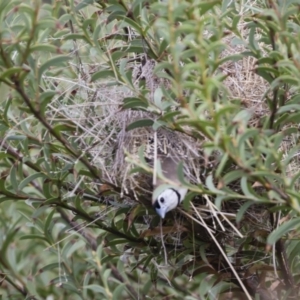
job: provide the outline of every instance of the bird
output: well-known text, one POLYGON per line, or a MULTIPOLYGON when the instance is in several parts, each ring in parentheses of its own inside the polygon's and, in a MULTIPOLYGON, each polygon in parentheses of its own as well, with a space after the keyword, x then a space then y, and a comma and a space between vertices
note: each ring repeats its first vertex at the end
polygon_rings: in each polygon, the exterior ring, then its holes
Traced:
MULTIPOLYGON (((167 188, 161 192, 157 198, 152 198, 152 203, 153 207, 158 215, 159 215, 163 220, 168 212, 176 208, 184 199, 189 189, 179 186, 181 185, 177 174, 178 164, 175 160, 170 157, 161 157, 157 159, 160 159, 161 167, 164 177, 168 178, 171 181, 179 185, 177 186, 167 188)), ((156 188, 161 184, 165 183, 162 179, 158 178, 154 188, 156 188)))

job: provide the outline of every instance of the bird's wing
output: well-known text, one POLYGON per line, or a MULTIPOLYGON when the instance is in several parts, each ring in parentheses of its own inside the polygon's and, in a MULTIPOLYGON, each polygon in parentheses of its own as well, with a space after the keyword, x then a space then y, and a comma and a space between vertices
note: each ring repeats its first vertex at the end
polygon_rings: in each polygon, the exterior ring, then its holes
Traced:
MULTIPOLYGON (((178 178, 177 171, 178 167, 178 163, 171 158, 172 157, 162 157, 160 158, 159 158, 161 165, 162 171, 164 176, 172 181, 179 183, 180 183, 179 179, 178 178)), ((157 178, 157 182, 156 187, 165 182, 159 178, 157 178)))

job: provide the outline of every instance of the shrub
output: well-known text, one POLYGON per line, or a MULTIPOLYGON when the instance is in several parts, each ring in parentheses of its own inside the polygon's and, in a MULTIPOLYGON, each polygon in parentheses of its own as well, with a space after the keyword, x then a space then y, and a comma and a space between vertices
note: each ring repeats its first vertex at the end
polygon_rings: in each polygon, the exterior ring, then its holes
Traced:
POLYGON ((4 297, 34 299, 51 297, 77 299, 142 299, 146 298, 199 299, 294 299, 299 296, 299 200, 298 123, 300 119, 299 90, 300 66, 299 1, 257 1, 253 3, 238 1, 91 1, 15 1, 5 0, 0 3, 0 88, 1 92, 0 179, 1 223, 0 258, 2 273, 1 293, 4 297), (161 223, 151 206, 151 176, 153 169, 146 158, 147 143, 162 143, 161 133, 171 139, 168 146, 175 154, 177 145, 184 152, 178 170, 181 184, 190 189, 183 206, 170 213, 161 223))

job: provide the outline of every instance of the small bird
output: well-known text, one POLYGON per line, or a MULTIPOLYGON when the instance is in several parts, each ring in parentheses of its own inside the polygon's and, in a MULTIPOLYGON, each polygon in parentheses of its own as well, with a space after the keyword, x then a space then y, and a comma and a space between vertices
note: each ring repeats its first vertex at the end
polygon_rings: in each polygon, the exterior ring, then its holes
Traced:
MULTIPOLYGON (((181 187, 176 187, 172 188, 168 188, 163 191, 156 199, 152 199, 152 203, 154 208, 159 216, 163 219, 168 211, 174 209, 183 201, 185 196, 187 193, 187 188, 181 187)), ((170 157, 166 157, 161 159, 160 160, 162 169, 164 177, 165 177, 176 183, 181 184, 178 178, 177 172, 178 164, 170 157)), ((155 188, 164 183, 164 181, 158 178, 155 188)))

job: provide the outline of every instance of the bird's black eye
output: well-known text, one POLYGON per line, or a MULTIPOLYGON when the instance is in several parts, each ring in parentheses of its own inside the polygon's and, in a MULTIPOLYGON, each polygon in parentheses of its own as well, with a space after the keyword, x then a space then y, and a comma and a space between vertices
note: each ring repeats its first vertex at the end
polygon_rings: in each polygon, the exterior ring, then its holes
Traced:
POLYGON ((163 203, 164 203, 165 199, 162 197, 161 199, 160 197, 160 202, 163 203))

